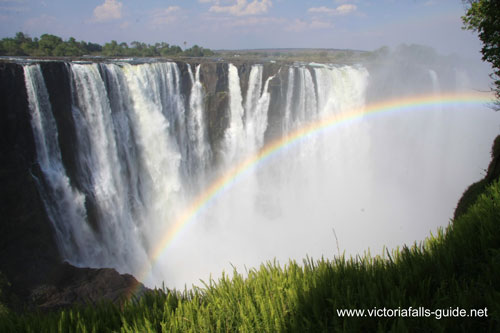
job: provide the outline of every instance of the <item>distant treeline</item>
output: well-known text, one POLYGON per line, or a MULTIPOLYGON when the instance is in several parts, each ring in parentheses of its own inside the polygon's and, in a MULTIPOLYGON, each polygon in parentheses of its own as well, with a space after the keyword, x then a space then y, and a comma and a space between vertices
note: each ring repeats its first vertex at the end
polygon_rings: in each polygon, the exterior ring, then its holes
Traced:
POLYGON ((21 32, 17 32, 14 38, 4 38, 0 40, 0 55, 19 56, 82 56, 87 55, 118 56, 145 57, 176 56, 189 56, 196 57, 211 56, 215 53, 209 49, 204 48, 197 45, 183 51, 181 47, 163 42, 152 45, 136 41, 132 42, 130 46, 126 42, 119 43, 114 40, 101 46, 100 44, 82 41, 77 41, 72 36, 66 41, 57 36, 49 34, 44 34, 37 38, 32 38, 21 32))

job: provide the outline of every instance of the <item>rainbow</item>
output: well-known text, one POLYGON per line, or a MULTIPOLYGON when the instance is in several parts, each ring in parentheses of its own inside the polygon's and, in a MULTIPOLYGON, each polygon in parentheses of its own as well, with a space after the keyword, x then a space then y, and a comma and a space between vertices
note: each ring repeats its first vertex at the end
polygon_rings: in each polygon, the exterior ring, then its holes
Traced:
POLYGON ((313 135, 336 126, 360 119, 362 117, 419 110, 431 107, 452 105, 461 106, 476 106, 489 104, 494 102, 494 95, 489 93, 468 92, 470 93, 452 93, 419 95, 381 101, 345 112, 333 115, 308 124, 266 145, 256 154, 247 158, 217 179, 188 206, 176 219, 150 254, 150 258, 138 276, 139 281, 144 281, 154 264, 167 249, 172 242, 182 231, 188 225, 193 221, 195 216, 219 195, 231 186, 246 173, 283 149, 301 140, 305 140, 313 135))

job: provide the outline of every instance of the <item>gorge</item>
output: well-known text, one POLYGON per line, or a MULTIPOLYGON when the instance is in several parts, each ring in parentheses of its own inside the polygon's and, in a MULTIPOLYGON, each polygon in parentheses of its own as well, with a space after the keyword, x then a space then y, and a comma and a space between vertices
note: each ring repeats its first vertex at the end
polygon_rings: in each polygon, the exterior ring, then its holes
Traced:
POLYGON ((488 161, 488 150, 498 130, 499 119, 483 102, 467 103, 460 99, 414 107, 400 106, 405 112, 383 110, 340 122, 352 110, 368 108, 381 101, 421 95, 424 101, 448 92, 459 96, 484 87, 469 67, 436 58, 422 63, 400 55, 395 60, 355 65, 233 61, 167 61, 110 59, 103 61, 43 61, 20 59, 0 63, 2 117, 2 213, 7 222, 2 227, 2 268, 17 280, 24 270, 36 275, 49 274, 48 262, 64 260, 77 267, 107 267, 132 275, 149 287, 165 284, 179 289, 231 269, 231 264, 243 271, 268 260, 300 259, 308 255, 313 257, 360 254, 369 249, 379 255, 385 245, 390 248, 420 240, 448 222, 459 197, 468 184, 479 178, 488 161), (325 118, 338 119, 339 123, 321 130, 312 130, 282 145, 266 158, 252 158, 271 144, 325 118))

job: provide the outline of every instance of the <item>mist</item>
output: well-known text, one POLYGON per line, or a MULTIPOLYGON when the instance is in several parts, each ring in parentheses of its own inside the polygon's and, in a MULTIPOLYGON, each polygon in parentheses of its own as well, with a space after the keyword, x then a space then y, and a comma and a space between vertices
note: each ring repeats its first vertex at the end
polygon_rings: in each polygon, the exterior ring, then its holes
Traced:
MULTIPOLYGON (((381 255, 397 247, 420 242, 449 223, 458 200, 468 185, 484 176, 489 161, 491 143, 499 129, 499 114, 488 107, 469 107, 457 104, 431 107, 420 110, 363 117, 310 136, 273 154, 269 159, 258 163, 206 204, 167 247, 153 269, 152 280, 158 283, 162 278, 167 286, 181 288, 219 277, 222 271, 231 272, 234 266, 241 273, 268 261, 277 261, 284 265, 291 259, 300 261, 307 256, 317 259, 342 255, 353 256, 366 254, 381 255)), ((413 45, 402 45, 392 50, 383 47, 376 58, 362 65, 350 66, 324 66, 329 72, 311 66, 297 66, 281 76, 288 76, 288 86, 283 89, 283 103, 280 107, 283 134, 333 113, 339 114, 378 101, 406 96, 450 92, 489 91, 488 65, 452 56, 441 56, 431 48, 413 45)), ((232 111, 239 108, 226 133, 225 149, 233 151, 225 155, 213 178, 221 176, 247 157, 257 152, 262 146, 255 143, 255 120, 248 119, 248 99, 243 92, 230 88, 230 100, 232 111)), ((266 82, 264 77, 259 84, 263 87, 266 82)))
POLYGON ((382 48, 370 54, 357 64, 279 63, 209 63, 195 64, 154 61, 109 61, 101 63, 73 62, 66 64, 72 92, 71 115, 75 131, 71 150, 61 150, 58 135, 68 135, 60 129, 52 111, 40 64, 24 63, 25 78, 39 163, 45 179, 39 183, 39 191, 54 227, 61 257, 79 267, 114 267, 121 273, 131 273, 150 287, 164 285, 170 288, 192 287, 236 268, 241 274, 270 260, 285 264, 290 260, 332 258, 336 256, 383 255, 396 247, 418 243, 450 222, 458 200, 468 185, 482 177, 489 162, 491 143, 499 130, 500 116, 487 105, 455 103, 436 104, 404 110, 374 112, 345 121, 339 121, 321 131, 310 131, 262 158, 255 157, 275 141, 329 118, 340 120, 355 109, 368 109, 374 103, 411 96, 438 96, 445 93, 489 92, 489 66, 454 56, 441 56, 431 48, 414 45, 403 45, 394 49, 382 48), (209 85, 227 82, 215 95, 228 100, 222 107, 209 109, 209 85), (66 170, 68 160, 72 161, 74 168, 66 170))

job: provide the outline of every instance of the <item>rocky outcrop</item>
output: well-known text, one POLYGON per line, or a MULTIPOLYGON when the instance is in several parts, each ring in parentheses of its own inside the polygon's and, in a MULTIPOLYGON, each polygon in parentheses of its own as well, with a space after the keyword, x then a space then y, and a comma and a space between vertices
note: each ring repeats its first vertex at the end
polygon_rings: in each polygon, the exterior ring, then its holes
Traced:
POLYGON ((53 276, 52 280, 38 286, 31 291, 29 303, 42 310, 51 310, 59 308, 66 307, 76 304, 95 304, 102 301, 110 301, 117 304, 135 297, 140 297, 147 289, 131 275, 127 274, 119 274, 116 270, 108 268, 95 269, 89 268, 79 268, 66 263, 58 266, 57 274, 53 276))

